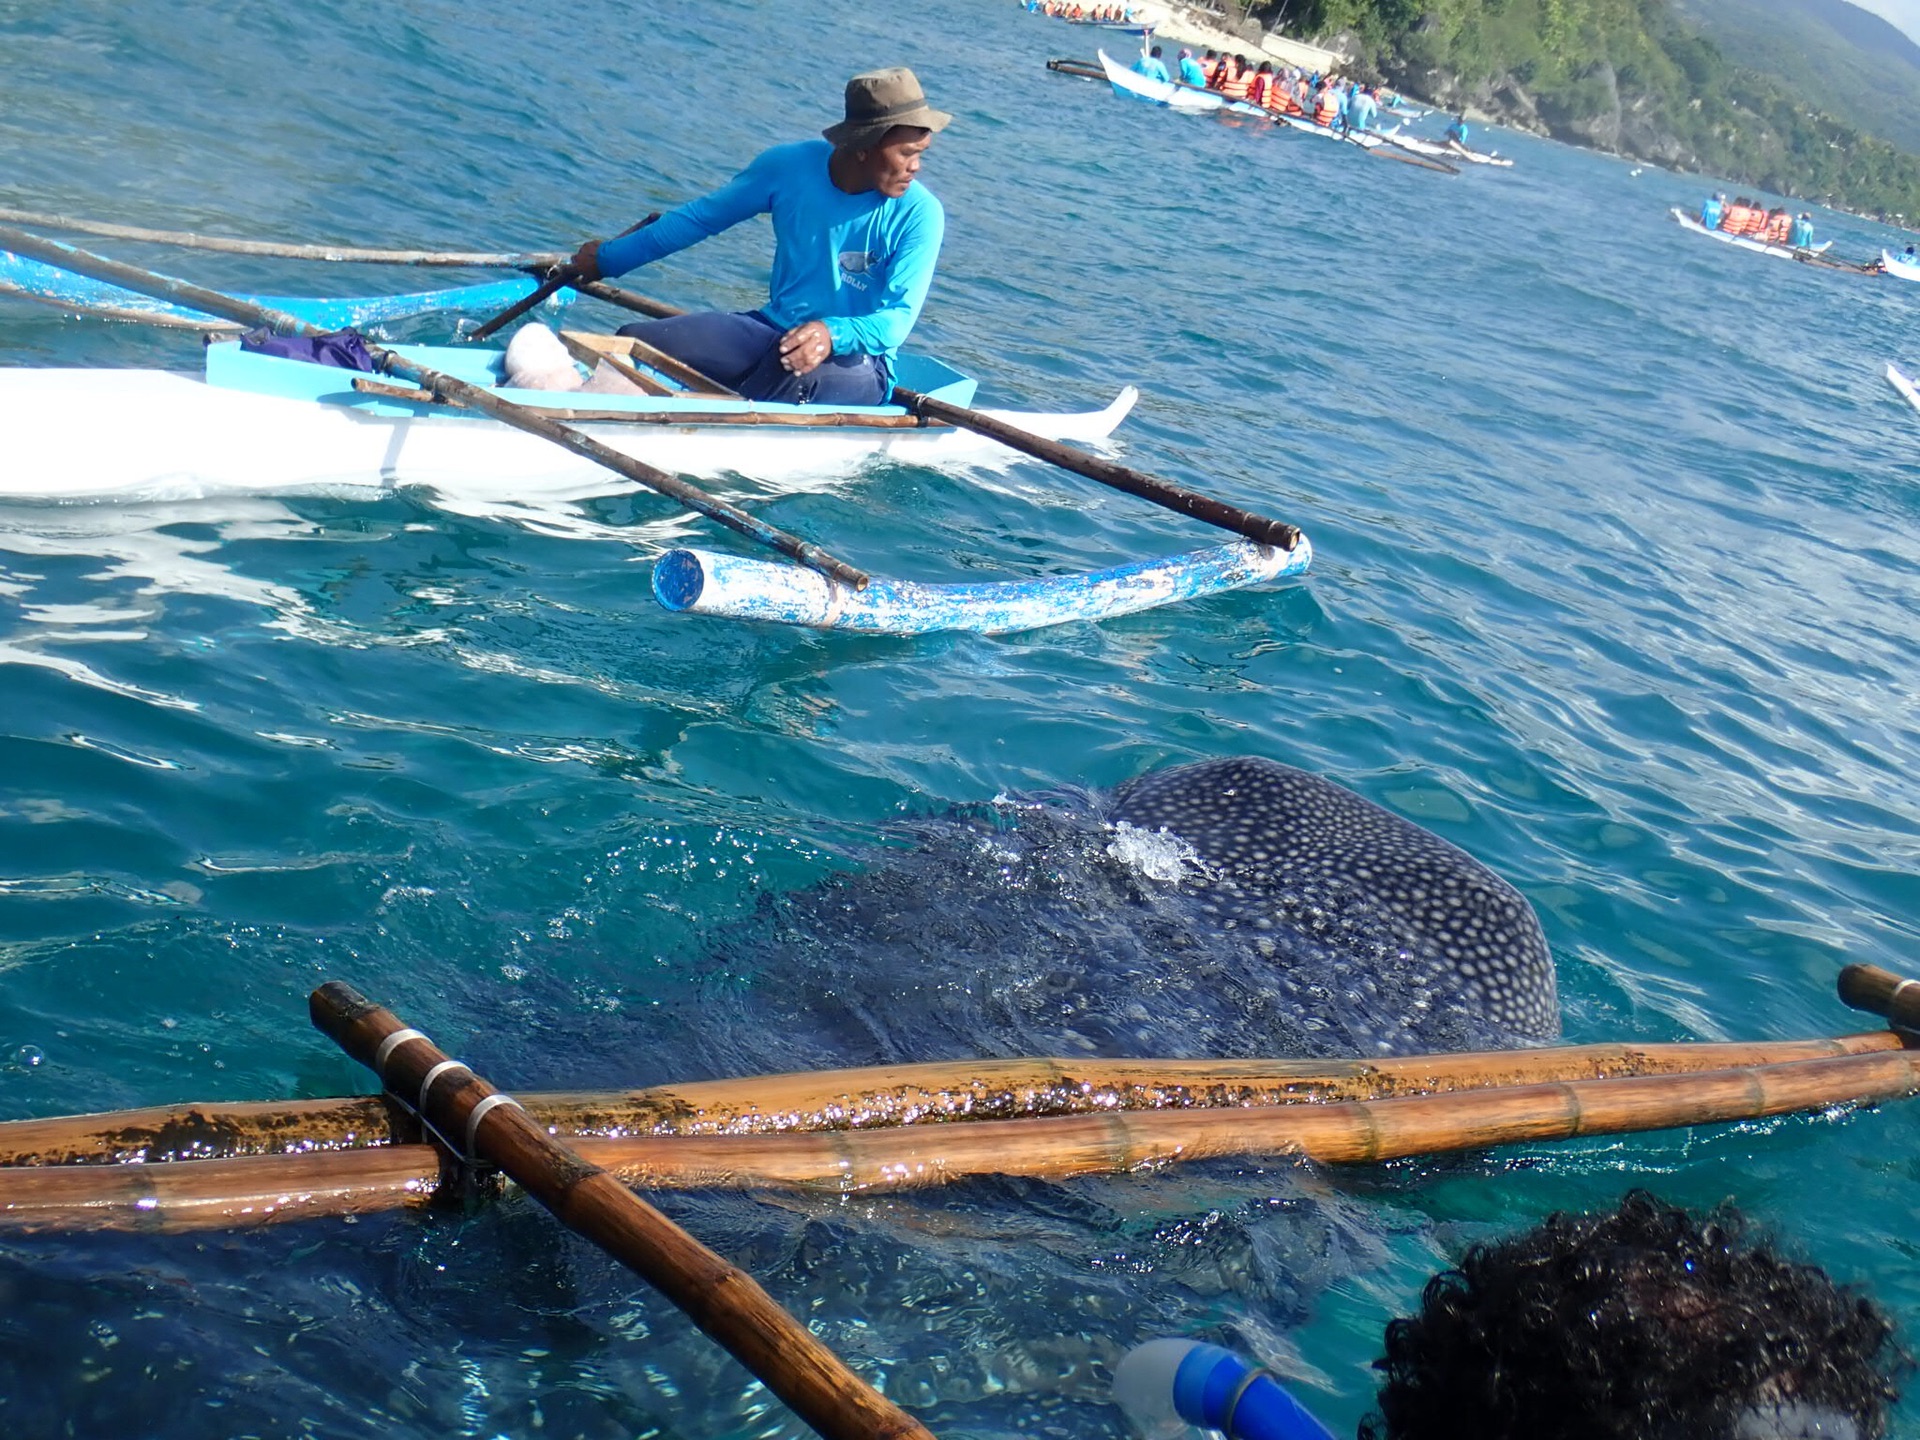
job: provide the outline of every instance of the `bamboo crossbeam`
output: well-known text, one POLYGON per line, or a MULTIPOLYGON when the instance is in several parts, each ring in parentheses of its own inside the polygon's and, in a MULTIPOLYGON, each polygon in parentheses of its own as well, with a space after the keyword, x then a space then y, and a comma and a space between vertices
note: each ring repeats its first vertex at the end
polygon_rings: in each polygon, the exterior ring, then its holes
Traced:
MULTIPOLYGON (((1881 1029, 1825 1039, 1630 1045, 1613 1043, 1346 1061, 1270 1059, 1208 1060, 1045 1058, 937 1062, 681 1083, 628 1091, 527 1093, 519 1097, 530 1113, 563 1137, 774 1134, 1132 1111, 1260 1107, 1457 1093, 1467 1089, 1688 1073, 1896 1050, 1903 1040, 1881 1029)), ((377 1095, 325 1100, 181 1105, 0 1123, 0 1167, 148 1163, 337 1150, 393 1143, 387 1107, 377 1095)))
MULTIPOLYGON (((793 1188, 834 1192, 902 1190, 990 1175, 1060 1180, 1215 1158, 1295 1156, 1323 1164, 1371 1164, 1415 1156, 1742 1120, 1904 1097, 1920 1091, 1920 1052, 1882 1049, 1730 1068, 1502 1086, 1382 1099, 1147 1112, 1129 1111, 852 1131, 575 1139, 569 1147, 585 1162, 642 1189, 793 1188)), ((0 1230, 113 1229, 191 1231, 425 1205, 440 1175, 440 1161, 432 1147, 411 1143, 375 1150, 139 1166, 0 1168, 0 1230)))
MULTIPOLYGON (((538 412, 566 424, 612 424, 669 428, 747 427, 872 429, 945 431, 953 427, 910 415, 878 415, 848 412, 775 413, 755 410, 722 412, 693 411, 651 412, 597 408, 541 406, 538 412)), ((360 393, 417 404, 447 405, 437 393, 417 387, 398 386, 357 375, 352 387, 360 393)), ((616 357, 600 357, 618 365, 616 357)))
POLYGON ((44 229, 222 253, 305 260, 461 268, 544 270, 570 259, 566 252, 477 252, 386 249, 250 240, 127 226, 46 213, 0 208, 0 223, 35 226, 44 229))
POLYGON ((390 1093, 417 1098, 419 1116, 463 1155, 495 1164, 562 1222, 649 1281, 746 1367, 825 1440, 934 1440, 929 1430, 858 1377, 834 1352, 785 1310, 748 1275, 713 1252, 610 1175, 551 1137, 513 1101, 461 1063, 450 1060, 427 1037, 338 981, 315 989, 309 1000, 313 1023, 350 1054, 375 1070, 390 1093))

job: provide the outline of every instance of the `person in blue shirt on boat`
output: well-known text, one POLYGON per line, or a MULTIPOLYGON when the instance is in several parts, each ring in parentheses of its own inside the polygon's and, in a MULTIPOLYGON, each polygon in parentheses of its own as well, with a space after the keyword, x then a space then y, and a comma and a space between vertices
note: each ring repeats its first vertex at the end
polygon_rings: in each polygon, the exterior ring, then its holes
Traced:
POLYGON ((1342 111, 1343 123, 1347 133, 1359 132, 1364 133, 1372 129, 1379 112, 1378 103, 1367 89, 1356 82, 1349 90, 1342 111))
POLYGON ((1726 196, 1718 192, 1703 203, 1699 222, 1707 229, 1718 229, 1724 213, 1726 196))
POLYGON ((1180 52, 1178 69, 1180 83, 1205 89, 1208 83, 1208 77, 1202 65, 1194 56, 1192 50, 1183 48, 1180 52))
POLYGON ((1445 139, 1463 149, 1469 148, 1468 143, 1470 129, 1464 118, 1464 112, 1456 116, 1445 132, 1445 139))
POLYGON ((1790 230, 1790 244, 1793 248, 1801 250, 1810 250, 1814 243, 1810 212, 1802 212, 1795 219, 1790 230))
POLYGON ((1149 54, 1143 54, 1130 69, 1149 79, 1165 82, 1170 81, 1170 76, 1162 58, 1162 47, 1154 46, 1149 54))
POLYGON ((892 391, 893 360, 917 319, 933 278, 945 227, 942 205, 915 179, 926 149, 952 117, 930 107, 912 70, 897 68, 858 74, 846 86, 845 119, 823 131, 825 139, 776 146, 757 157, 728 184, 661 217, 649 226, 582 245, 570 264, 582 279, 616 276, 679 251, 759 214, 771 214, 776 244, 768 305, 745 313, 699 313, 626 326, 617 333, 640 339, 752 400, 843 405, 882 405, 892 391))

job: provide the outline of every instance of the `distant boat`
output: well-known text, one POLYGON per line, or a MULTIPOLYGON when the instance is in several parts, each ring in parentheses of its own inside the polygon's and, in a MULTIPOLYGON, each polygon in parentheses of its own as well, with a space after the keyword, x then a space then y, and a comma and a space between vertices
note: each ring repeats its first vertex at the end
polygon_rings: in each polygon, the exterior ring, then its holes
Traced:
MULTIPOLYGON (((1721 230, 1710 228, 1675 206, 1670 211, 1671 217, 1685 228, 1735 246, 1779 258, 1798 259, 1821 256, 1833 244, 1830 240, 1806 249, 1771 244, 1748 236, 1733 235, 1721 230)), ((1858 268, 1852 266, 1839 268, 1858 268)))
POLYGON ((1402 126, 1380 132, 1389 143, 1418 155, 1441 159, 1458 160, 1501 168, 1511 168, 1514 163, 1510 158, 1502 157, 1495 152, 1480 152, 1471 150, 1452 141, 1434 141, 1404 134, 1402 126))
POLYGON ((1920 256, 1908 258, 1883 249, 1881 253, 1882 264, 1887 274, 1906 280, 1920 281, 1920 256))

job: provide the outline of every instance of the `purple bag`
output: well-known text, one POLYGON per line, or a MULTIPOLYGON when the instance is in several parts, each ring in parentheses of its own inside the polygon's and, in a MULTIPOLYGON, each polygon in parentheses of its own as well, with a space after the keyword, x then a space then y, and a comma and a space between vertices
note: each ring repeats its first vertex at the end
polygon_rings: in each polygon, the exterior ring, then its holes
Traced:
POLYGON ((377 368, 359 332, 350 328, 313 337, 275 334, 270 328, 262 327, 244 333, 240 339, 242 351, 373 373, 377 368))

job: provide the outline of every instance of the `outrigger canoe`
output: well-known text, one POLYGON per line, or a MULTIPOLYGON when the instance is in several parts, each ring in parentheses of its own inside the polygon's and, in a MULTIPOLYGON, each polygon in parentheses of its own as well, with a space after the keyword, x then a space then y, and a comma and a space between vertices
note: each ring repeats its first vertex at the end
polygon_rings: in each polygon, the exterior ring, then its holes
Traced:
POLYGON ((1302 132, 1350 142, 1369 151, 1387 142, 1379 136, 1368 132, 1349 133, 1300 117, 1283 114, 1249 102, 1231 99, 1218 93, 1173 81, 1157 81, 1119 64, 1102 50, 1098 54, 1099 61, 1116 94, 1188 113, 1224 113, 1258 118, 1302 132))
POLYGON ((1239 110, 1259 113, 1258 108, 1239 102, 1229 102, 1224 95, 1172 82, 1156 80, 1136 72, 1114 60, 1102 49, 1097 52, 1100 64, 1109 82, 1118 96, 1147 102, 1190 113, 1211 113, 1237 103, 1239 110))
MULTIPOLYGON (((0 294, 42 303, 69 313, 204 331, 241 329, 239 325, 0 249, 0 294)), ((333 298, 243 295, 237 297, 250 303, 283 311, 323 329, 365 326, 426 314, 459 311, 487 313, 500 311, 532 293, 539 283, 531 275, 496 281, 393 296, 333 298)), ((561 289, 547 303, 549 310, 563 307, 576 297, 571 289, 561 289)))
MULTIPOLYGON (((130 498, 144 493, 273 492, 327 486, 419 484, 466 496, 620 493, 628 483, 584 458, 474 412, 401 397, 399 388, 353 371, 250 353, 230 339, 207 345, 203 376, 156 370, 0 368, 0 429, 8 438, 0 498, 130 498)), ((1013 453, 967 429, 923 422, 898 405, 824 407, 760 403, 681 391, 665 395, 598 395, 505 387, 500 348, 400 346, 393 352, 576 427, 620 452, 672 473, 703 477, 738 475, 776 484, 843 474, 878 456, 924 465, 995 462, 1013 453)), ((1128 386, 1104 409, 1084 413, 988 412, 1045 439, 1096 442, 1108 438, 1133 407, 1139 392, 1128 386)), ((901 355, 897 383, 954 405, 971 404, 976 381, 929 357, 901 355)), ((611 336, 569 336, 575 343, 605 352, 626 344, 611 336)))
MULTIPOLYGON (((0 369, 0 423, 7 427, 11 467, 0 479, 0 498, 107 498, 354 484, 427 483, 451 497, 578 499, 645 486, 802 565, 690 548, 671 551, 654 566, 655 597, 669 610, 879 634, 995 633, 1112 616, 1304 573, 1313 549, 1299 529, 1055 442, 1106 439, 1137 399, 1131 386, 1104 410, 1076 416, 972 411, 973 380, 924 357, 899 358, 899 406, 826 407, 752 404, 634 339, 562 334, 582 378, 612 370, 629 382, 621 393, 532 390, 504 385, 505 351, 478 348, 368 346, 381 375, 258 354, 211 337, 202 378, 163 371, 0 369), (924 584, 875 576, 688 483, 686 473, 766 474, 787 480, 893 452, 930 465, 952 458, 978 463, 1022 452, 1247 537, 1201 550, 1087 572, 964 584, 924 584)), ((17 250, 205 312, 315 335, 319 327, 266 307, 0 226, 0 237, 17 250)), ((645 300, 646 314, 673 310, 645 300)))
POLYGON ((1472 150, 1453 141, 1435 141, 1405 134, 1400 126, 1380 133, 1393 145, 1419 155, 1440 159, 1465 161, 1469 163, 1509 169, 1515 164, 1511 158, 1503 157, 1496 152, 1481 152, 1472 150))
POLYGON ((1822 255, 1833 242, 1827 241, 1806 249, 1771 244, 1746 236, 1739 236, 1705 226, 1701 221, 1674 206, 1670 211, 1672 218, 1686 229, 1744 249, 1781 258, 1799 260, 1822 255))

